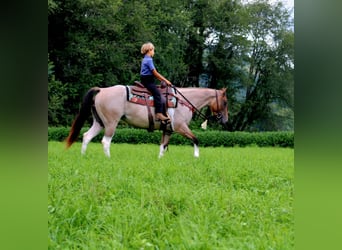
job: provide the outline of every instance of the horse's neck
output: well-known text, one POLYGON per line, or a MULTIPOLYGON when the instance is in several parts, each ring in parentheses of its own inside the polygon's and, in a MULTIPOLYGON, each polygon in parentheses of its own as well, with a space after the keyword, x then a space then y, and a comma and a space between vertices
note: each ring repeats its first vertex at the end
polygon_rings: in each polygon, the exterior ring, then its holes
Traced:
POLYGON ((216 98, 216 94, 214 89, 204 88, 180 88, 179 90, 194 106, 198 109, 200 109, 210 104, 210 102, 214 99, 212 98, 216 98))

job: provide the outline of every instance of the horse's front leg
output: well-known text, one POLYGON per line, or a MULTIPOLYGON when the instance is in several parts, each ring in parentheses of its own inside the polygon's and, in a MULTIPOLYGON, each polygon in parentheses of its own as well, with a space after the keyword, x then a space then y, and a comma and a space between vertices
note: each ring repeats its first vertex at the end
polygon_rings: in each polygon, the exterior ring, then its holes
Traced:
POLYGON ((175 130, 177 132, 183 136, 187 138, 191 139, 194 145, 194 157, 198 158, 199 157, 199 153, 198 140, 196 137, 188 127, 185 124, 179 127, 175 130))
POLYGON ((194 157, 198 158, 199 156, 199 151, 198 142, 196 143, 194 143, 194 157))
POLYGON ((172 134, 164 130, 163 132, 161 141, 160 146, 159 158, 163 157, 165 152, 167 151, 170 138, 171 135, 172 134))

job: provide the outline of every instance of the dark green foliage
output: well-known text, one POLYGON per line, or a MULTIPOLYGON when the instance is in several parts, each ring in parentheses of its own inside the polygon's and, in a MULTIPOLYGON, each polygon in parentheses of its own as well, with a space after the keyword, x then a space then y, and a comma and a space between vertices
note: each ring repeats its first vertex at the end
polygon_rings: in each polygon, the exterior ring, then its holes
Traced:
POLYGON ((68 135, 69 131, 69 128, 59 127, 49 127, 48 130, 48 141, 64 141, 68 135))
MULTIPOLYGON (((253 132, 255 133, 244 132, 208 131, 198 130, 194 132, 199 141, 199 146, 206 147, 231 147, 238 146, 242 147, 247 146, 254 145, 262 147, 287 147, 294 148, 294 132, 253 132)), ((112 141, 114 143, 124 143, 137 144, 146 143, 159 144, 161 137, 161 131, 156 131, 150 133, 143 129, 121 128, 122 129, 117 129, 112 141)), ((48 129, 48 141, 63 141, 67 136, 69 132, 69 128, 60 127, 58 128, 52 127, 48 129)), ((170 141, 170 145, 192 145, 192 142, 178 134, 172 134, 170 141)), ((100 142, 104 133, 101 133, 91 141, 95 142, 100 142)), ((89 128, 85 128, 81 130, 81 135, 89 128)), ((82 140, 82 136, 79 136, 78 142, 82 140)))

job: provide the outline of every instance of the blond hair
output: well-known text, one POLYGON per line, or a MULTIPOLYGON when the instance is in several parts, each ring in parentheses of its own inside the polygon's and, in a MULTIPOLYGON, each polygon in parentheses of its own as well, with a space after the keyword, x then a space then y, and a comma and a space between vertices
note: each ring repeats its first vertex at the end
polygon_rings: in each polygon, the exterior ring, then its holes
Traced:
POLYGON ((154 49, 154 45, 150 42, 146 42, 148 43, 143 44, 141 48, 141 54, 143 54, 143 55, 147 53, 149 51, 153 49, 154 49))

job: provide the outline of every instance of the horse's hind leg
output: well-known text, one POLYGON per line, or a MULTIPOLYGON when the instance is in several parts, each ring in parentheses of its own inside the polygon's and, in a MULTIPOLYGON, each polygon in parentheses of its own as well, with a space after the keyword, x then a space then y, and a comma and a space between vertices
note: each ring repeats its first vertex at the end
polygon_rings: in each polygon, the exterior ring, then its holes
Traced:
POLYGON ((92 126, 88 131, 83 134, 82 146, 81 151, 82 154, 85 154, 87 147, 88 143, 97 135, 98 135, 100 131, 101 131, 103 127, 94 119, 92 126))
POLYGON ((114 121, 110 126, 106 126, 105 129, 104 135, 102 139, 103 148, 104 152, 107 157, 110 157, 110 146, 112 138, 114 135, 118 121, 114 121))

